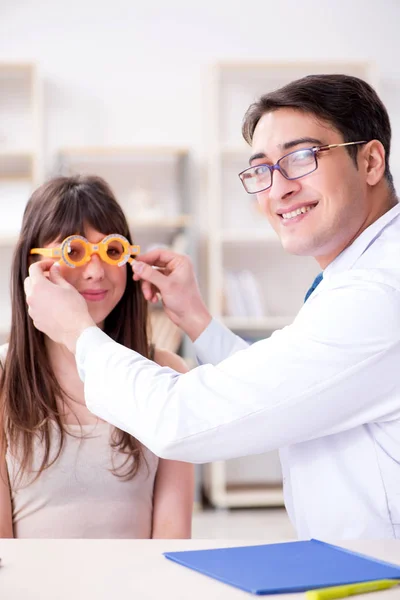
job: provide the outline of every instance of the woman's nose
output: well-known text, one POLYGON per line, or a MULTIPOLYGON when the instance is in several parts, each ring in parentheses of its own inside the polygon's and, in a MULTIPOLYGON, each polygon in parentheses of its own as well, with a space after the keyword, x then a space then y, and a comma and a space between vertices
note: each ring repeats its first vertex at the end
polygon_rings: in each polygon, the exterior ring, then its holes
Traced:
POLYGON ((104 263, 100 257, 97 253, 93 253, 90 258, 89 262, 87 264, 84 268, 85 272, 84 271, 85 277, 89 278, 102 279, 104 276, 104 263))

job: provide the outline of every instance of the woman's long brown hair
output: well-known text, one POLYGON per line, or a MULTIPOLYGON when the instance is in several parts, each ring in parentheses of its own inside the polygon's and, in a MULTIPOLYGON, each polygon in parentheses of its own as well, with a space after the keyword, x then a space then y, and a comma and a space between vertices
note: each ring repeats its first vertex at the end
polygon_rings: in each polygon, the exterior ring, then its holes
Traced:
MULTIPOLYGON (((71 234, 85 235, 85 226, 90 226, 103 234, 120 233, 132 243, 127 221, 123 212, 106 182, 100 178, 92 176, 57 177, 44 184, 33 193, 25 209, 20 235, 14 252, 11 280, 12 317, 8 351, 0 381, 0 421, 11 452, 18 450, 20 466, 18 475, 29 474, 32 467, 34 438, 39 439, 44 451, 42 463, 34 479, 57 460, 63 449, 66 434, 56 399, 69 400, 54 374, 47 352, 44 334, 36 329, 28 314, 24 290, 24 281, 28 274, 30 250, 35 247, 43 247, 56 240, 61 241, 71 234), (54 424, 59 432, 59 443, 54 455, 54 424)), ((133 281, 129 271, 125 292, 119 303, 105 319, 104 330, 111 338, 147 357, 149 353, 147 330, 147 305, 142 295, 140 285, 133 281)), ((114 428, 110 442, 112 448, 126 455, 126 459, 118 470, 113 470, 114 474, 125 479, 131 479, 137 473, 144 458, 140 443, 128 433, 114 428)))

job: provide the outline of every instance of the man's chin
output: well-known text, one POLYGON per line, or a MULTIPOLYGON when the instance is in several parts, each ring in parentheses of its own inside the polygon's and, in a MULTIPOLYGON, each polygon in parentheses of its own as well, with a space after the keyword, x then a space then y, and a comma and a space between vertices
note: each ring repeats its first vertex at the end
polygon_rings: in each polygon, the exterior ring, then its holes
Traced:
POLYGON ((313 251, 314 249, 311 244, 307 243, 307 241, 303 239, 298 239, 281 237, 281 244, 284 250, 288 253, 293 255, 302 256, 313 256, 313 251))

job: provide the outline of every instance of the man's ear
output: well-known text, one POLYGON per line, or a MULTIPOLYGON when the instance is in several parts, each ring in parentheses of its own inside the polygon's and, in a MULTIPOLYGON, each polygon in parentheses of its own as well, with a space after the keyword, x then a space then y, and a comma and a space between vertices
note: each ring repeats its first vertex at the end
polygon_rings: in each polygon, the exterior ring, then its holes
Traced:
POLYGON ((376 140, 372 140, 363 147, 359 155, 359 168, 363 169, 365 176, 365 180, 368 185, 373 186, 379 183, 384 176, 386 163, 385 149, 380 141, 376 140))

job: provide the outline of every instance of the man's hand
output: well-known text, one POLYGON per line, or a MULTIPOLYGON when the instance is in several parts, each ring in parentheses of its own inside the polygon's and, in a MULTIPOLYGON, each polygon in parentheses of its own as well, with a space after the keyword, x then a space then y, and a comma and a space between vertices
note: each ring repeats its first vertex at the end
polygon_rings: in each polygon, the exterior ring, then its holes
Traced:
POLYGON ((143 294, 147 301, 154 303, 158 301, 158 294, 160 294, 166 313, 173 322, 186 332, 193 342, 210 323, 211 317, 201 297, 191 261, 187 256, 181 255, 165 249, 156 249, 140 256, 138 260, 133 262, 132 267, 135 281, 141 280, 143 294))
POLYGON ((71 352, 75 352, 76 342, 83 330, 95 324, 89 314, 86 302, 79 292, 62 277, 58 265, 48 260, 42 260, 31 265, 29 269, 29 277, 25 278, 24 287, 30 315, 36 328, 44 333, 57 343, 64 344, 71 352))

